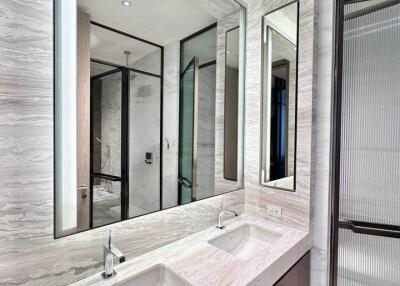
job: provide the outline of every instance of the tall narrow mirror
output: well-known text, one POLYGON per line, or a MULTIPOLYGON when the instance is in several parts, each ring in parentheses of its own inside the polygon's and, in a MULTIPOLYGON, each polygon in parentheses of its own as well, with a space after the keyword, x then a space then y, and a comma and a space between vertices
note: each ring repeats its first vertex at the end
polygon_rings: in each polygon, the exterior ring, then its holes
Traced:
POLYGON ((226 32, 225 79, 225 118, 224 127, 225 131, 224 136, 224 178, 233 181, 237 181, 237 166, 238 146, 237 142, 238 134, 238 130, 237 126, 238 122, 238 104, 239 96, 238 98, 239 58, 239 27, 236 27, 226 32))
POLYGON ((262 108, 262 135, 261 184, 265 186, 295 191, 296 164, 296 149, 297 93, 297 49, 298 3, 294 2, 264 16, 263 33, 263 85, 262 108))

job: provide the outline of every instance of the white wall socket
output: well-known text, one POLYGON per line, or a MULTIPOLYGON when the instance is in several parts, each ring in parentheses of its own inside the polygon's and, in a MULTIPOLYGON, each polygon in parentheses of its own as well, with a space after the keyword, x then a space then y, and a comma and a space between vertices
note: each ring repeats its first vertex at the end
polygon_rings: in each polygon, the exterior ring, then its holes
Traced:
POLYGON ((275 217, 280 217, 278 218, 282 217, 282 208, 277 206, 271 205, 267 205, 267 215, 275 217))

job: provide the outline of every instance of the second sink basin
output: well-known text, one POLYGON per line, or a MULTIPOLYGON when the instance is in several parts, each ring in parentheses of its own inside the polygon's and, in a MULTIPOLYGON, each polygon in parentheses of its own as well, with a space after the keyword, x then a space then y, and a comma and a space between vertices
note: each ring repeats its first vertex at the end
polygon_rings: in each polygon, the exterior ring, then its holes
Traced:
POLYGON ((262 251, 266 250, 270 248, 272 243, 278 240, 281 236, 281 235, 271 231, 259 227, 251 224, 244 224, 213 239, 207 242, 222 250, 231 254, 240 259, 244 260, 248 260, 252 258, 262 251))
POLYGON ((190 286, 190 284, 181 278, 175 273, 163 265, 157 265, 138 274, 118 285, 123 286, 190 286))

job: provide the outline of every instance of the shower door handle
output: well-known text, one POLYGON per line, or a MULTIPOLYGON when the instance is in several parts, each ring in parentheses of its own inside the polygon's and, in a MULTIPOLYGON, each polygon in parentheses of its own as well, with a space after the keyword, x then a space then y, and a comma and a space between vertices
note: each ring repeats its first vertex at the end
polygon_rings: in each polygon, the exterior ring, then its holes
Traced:
POLYGON ((80 193, 82 199, 88 198, 87 197, 87 191, 88 189, 86 185, 81 186, 77 187, 77 188, 78 193, 80 193))
POLYGON ((184 186, 186 188, 191 188, 192 186, 192 184, 187 178, 183 177, 178 177, 178 182, 184 186))
POLYGON ((400 238, 400 226, 396 225, 392 225, 375 223, 358 221, 350 221, 346 222, 339 222, 339 226, 342 228, 348 229, 352 230, 352 232, 360 234, 365 234, 370 235, 387 237, 396 238, 400 238))

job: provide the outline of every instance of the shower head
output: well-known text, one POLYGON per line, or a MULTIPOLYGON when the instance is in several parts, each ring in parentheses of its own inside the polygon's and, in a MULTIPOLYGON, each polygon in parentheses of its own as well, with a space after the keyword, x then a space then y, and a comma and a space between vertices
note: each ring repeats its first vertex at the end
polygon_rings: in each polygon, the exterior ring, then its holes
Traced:
POLYGON ((96 136, 96 140, 101 143, 103 143, 101 139, 97 137, 96 136))
POLYGON ((124 52, 126 59, 126 67, 130 66, 129 65, 129 58, 131 54, 131 52, 126 50, 125 52, 124 50, 124 52))

